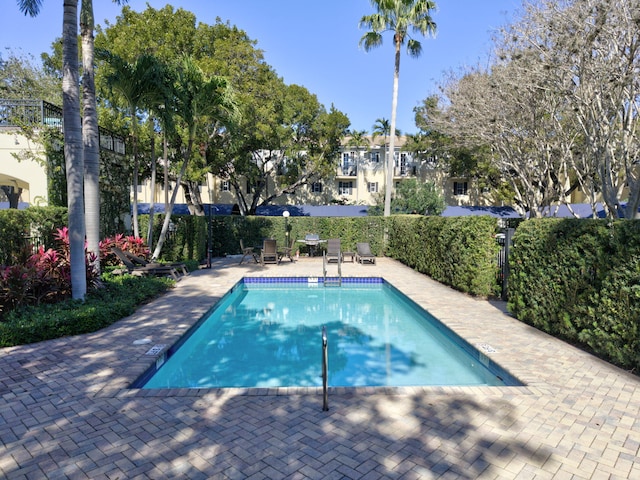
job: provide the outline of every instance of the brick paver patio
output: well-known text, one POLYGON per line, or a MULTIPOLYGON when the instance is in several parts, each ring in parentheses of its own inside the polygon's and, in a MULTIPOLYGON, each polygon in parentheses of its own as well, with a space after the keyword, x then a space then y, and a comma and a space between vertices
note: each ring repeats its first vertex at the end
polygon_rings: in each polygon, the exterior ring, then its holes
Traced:
POLYGON ((329 412, 322 412, 322 395, 318 389, 131 390, 126 387, 156 359, 146 354, 152 345, 171 344, 243 275, 322 275, 321 259, 307 259, 264 267, 253 264, 238 265, 238 258, 218 259, 212 269, 194 273, 165 296, 140 308, 135 314, 100 332, 0 350, 0 477, 15 479, 249 478, 254 479, 479 479, 640 479, 640 379, 504 315, 503 305, 471 298, 443 286, 391 260, 380 258, 375 266, 344 263, 343 275, 384 277, 473 344, 487 344, 496 351, 488 355, 527 384, 523 387, 451 387, 330 389, 329 412), (137 344, 145 338, 152 343, 137 344))

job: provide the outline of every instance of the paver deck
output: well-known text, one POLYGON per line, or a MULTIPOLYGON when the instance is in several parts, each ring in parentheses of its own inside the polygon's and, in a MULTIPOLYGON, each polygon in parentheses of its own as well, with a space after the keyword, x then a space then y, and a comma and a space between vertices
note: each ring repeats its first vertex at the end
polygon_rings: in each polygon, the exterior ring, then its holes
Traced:
POLYGON ((242 276, 322 275, 322 259, 306 259, 263 267, 252 263, 238 265, 239 257, 215 260, 212 270, 201 270, 182 280, 175 289, 112 326, 95 333, 0 350, 0 477, 15 479, 161 479, 165 478, 274 479, 617 479, 640 478, 640 379, 588 354, 521 323, 504 313, 504 305, 471 298, 437 283, 390 259, 378 259, 377 265, 343 264, 344 276, 383 276, 471 343, 493 346, 492 358, 527 384, 522 387, 331 388, 328 412, 322 412, 322 396, 318 389, 273 389, 133 390, 127 388, 156 358, 146 354, 152 345, 171 344, 242 276), (144 338, 152 343, 136 344, 144 338))

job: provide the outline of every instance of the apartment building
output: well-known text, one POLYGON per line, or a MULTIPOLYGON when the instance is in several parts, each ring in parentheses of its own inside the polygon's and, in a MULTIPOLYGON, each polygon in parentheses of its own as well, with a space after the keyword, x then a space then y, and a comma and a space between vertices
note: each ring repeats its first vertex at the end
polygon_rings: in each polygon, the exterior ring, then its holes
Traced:
MULTIPOLYGON (((61 108, 42 101, 24 100, 0 100, 0 187, 15 187, 11 189, 0 188, 0 202, 8 202, 6 191, 18 192, 20 203, 32 205, 47 205, 47 175, 45 155, 40 145, 26 137, 16 125, 15 119, 25 122, 60 127, 62 120, 61 108)), ((341 150, 337 159, 335 176, 317 181, 299 188, 295 195, 280 196, 275 200, 274 204, 323 205, 337 204, 356 205, 371 205, 376 203, 376 197, 383 194, 386 182, 386 161, 388 138, 380 136, 366 138, 363 145, 354 146, 349 136, 343 140, 341 150)), ((415 159, 411 153, 405 150, 406 138, 402 136, 396 139, 393 179, 395 185, 409 178, 433 182, 441 189, 447 205, 487 205, 487 201, 471 179, 450 177, 433 162, 415 159)), ((223 204, 237 204, 236 195, 228 180, 208 174, 198 188, 202 203, 223 204)), ((163 173, 159 172, 154 198, 151 198, 151 186, 149 180, 143 180, 138 187, 138 203, 163 203, 169 198, 175 185, 170 184, 165 189, 161 181, 163 173)), ((102 149, 124 155, 124 141, 101 129, 100 143, 102 149)), ((267 186, 266 195, 276 191, 275 178, 271 178, 267 186)), ((177 203, 186 203, 184 192, 180 189, 177 194, 177 203)), ((241 187, 244 193, 251 191, 248 183, 241 187)))

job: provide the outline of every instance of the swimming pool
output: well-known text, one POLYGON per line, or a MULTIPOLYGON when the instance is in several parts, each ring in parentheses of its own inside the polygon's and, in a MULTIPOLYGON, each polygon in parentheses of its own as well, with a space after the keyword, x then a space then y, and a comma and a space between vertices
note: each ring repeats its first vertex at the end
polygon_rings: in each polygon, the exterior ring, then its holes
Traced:
POLYGON ((328 386, 505 385, 521 385, 519 381, 381 278, 344 278, 340 287, 324 287, 320 278, 243 278, 144 375, 134 383, 133 388, 183 388, 321 386, 321 329, 326 326, 328 341, 328 386))

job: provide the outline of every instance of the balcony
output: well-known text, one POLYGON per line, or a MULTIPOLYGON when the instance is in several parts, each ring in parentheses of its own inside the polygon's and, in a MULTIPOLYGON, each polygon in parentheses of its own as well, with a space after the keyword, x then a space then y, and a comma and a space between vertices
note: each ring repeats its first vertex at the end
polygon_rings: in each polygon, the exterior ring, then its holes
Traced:
POLYGON ((417 165, 413 164, 405 164, 394 167, 394 177, 403 178, 416 176, 417 172, 417 165))
POLYGON ((348 163, 343 163, 338 167, 338 171, 337 176, 340 177, 357 177, 357 162, 350 162, 348 163))
MULTIPOLYGON (((18 127, 22 125, 42 125, 62 130, 63 114, 62 108, 41 100, 32 100, 0 99, 0 127, 18 127)), ((125 155, 125 142, 124 138, 102 127, 99 127, 99 143, 101 149, 111 151, 120 155, 125 155)))

